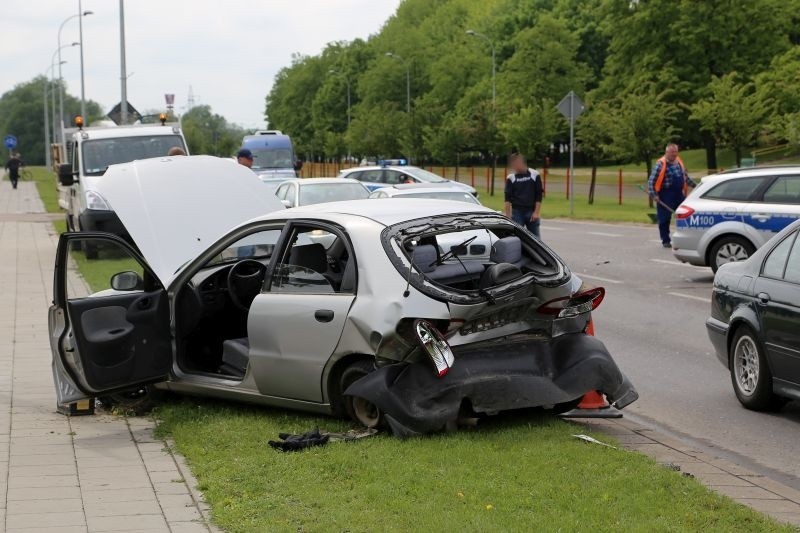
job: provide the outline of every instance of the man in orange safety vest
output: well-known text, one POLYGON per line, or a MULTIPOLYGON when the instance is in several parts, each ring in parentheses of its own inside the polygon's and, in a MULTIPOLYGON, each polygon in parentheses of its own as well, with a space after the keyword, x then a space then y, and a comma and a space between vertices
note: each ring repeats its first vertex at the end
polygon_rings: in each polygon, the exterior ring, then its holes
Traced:
POLYGON ((671 143, 666 146, 665 155, 658 160, 652 171, 648 181, 648 191, 651 197, 657 200, 657 217, 660 236, 663 247, 671 248, 670 229, 671 215, 687 196, 689 187, 695 187, 695 182, 690 178, 680 157, 678 147, 675 143, 671 143))

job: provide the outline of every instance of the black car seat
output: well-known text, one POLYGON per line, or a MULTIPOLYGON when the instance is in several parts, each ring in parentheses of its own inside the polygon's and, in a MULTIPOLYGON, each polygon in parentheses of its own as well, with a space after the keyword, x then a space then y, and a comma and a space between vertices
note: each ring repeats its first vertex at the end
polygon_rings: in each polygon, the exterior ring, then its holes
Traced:
POLYGON ((493 243, 490 255, 490 260, 494 263, 507 263, 521 268, 525 262, 522 255, 522 243, 518 236, 509 236, 497 240, 493 243))
POLYGON ((222 363, 220 366, 220 372, 224 374, 235 376, 241 378, 245 376, 246 371, 249 360, 249 341, 247 337, 243 338, 230 339, 223 341, 223 346, 222 363))
POLYGON ((484 270, 483 264, 475 261, 465 261, 462 263, 448 263, 437 265, 439 257, 435 245, 425 244, 416 246, 412 254, 412 261, 420 272, 426 275, 429 279, 439 281, 446 283, 456 283, 478 279, 484 270))

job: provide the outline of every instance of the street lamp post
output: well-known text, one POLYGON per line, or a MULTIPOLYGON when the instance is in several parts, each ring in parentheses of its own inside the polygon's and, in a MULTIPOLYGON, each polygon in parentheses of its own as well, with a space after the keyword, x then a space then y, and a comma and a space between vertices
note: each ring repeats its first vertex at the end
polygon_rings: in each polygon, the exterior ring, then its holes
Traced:
MULTIPOLYGON (((340 72, 334 69, 330 69, 328 74, 334 75, 338 75, 344 78, 346 84, 347 100, 347 128, 349 133, 351 122, 351 94, 349 77, 343 73, 340 72)), ((347 156, 349 164, 351 155, 350 150, 349 143, 347 148, 348 152, 347 156)))
MULTIPOLYGON (((48 85, 52 82, 48 81, 48 77, 52 78, 54 75, 54 67, 56 66, 51 58, 51 63, 46 69, 44 78, 43 103, 44 129, 45 162, 47 167, 51 167, 52 164, 50 150, 51 137, 50 126, 50 119, 47 100, 48 96, 48 85)), ((53 123, 53 135, 55 135, 55 123, 53 123)), ((54 97, 53 99, 53 107, 54 105, 54 97)))
POLYGON ((79 23, 80 60, 81 95, 81 116, 86 120, 85 88, 84 65, 84 42, 82 30, 82 26, 83 16, 93 13, 91 12, 84 12, 82 9, 82 0, 78 0, 79 15, 84 15, 78 17, 79 23))
POLYGON ((399 55, 395 54, 391 52, 387 52, 385 55, 390 58, 395 59, 401 62, 405 66, 406 70, 406 82, 407 102, 406 111, 410 116, 410 67, 408 62, 399 55))
MULTIPOLYGON (((65 19, 61 24, 58 31, 59 63, 59 70, 58 75, 60 87, 59 90, 59 105, 60 127, 59 134, 61 143, 64 143, 64 122, 63 118, 64 114, 63 105, 63 79, 61 69, 61 56, 60 51, 62 47, 61 42, 61 33, 66 23, 75 18, 81 18, 93 14, 93 11, 86 10, 88 11, 82 11, 65 19)), ((83 79, 82 64, 83 55, 82 44, 82 33, 81 31, 80 41, 69 45, 72 46, 81 45, 81 76, 83 79)), ((56 125, 52 124, 55 132, 56 125)))
MULTIPOLYGON (((493 122, 496 131, 497 112, 496 107, 496 51, 494 43, 490 37, 470 29, 465 32, 468 36, 480 38, 489 43, 491 49, 492 69, 492 100, 493 122)), ((494 196, 494 188, 496 161, 496 153, 493 161, 492 178, 490 188, 490 196, 494 196)))

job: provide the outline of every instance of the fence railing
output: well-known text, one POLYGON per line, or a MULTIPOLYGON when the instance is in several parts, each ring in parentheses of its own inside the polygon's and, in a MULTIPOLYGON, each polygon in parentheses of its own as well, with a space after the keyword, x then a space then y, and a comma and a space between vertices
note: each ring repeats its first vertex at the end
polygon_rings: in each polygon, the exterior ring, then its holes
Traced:
MULTIPOLYGON (((638 186, 646 184, 647 178, 644 169, 630 169, 622 168, 612 169, 598 168, 596 174, 595 197, 616 199, 621 206, 626 199, 639 201, 644 195, 638 186)), ((493 175, 491 166, 437 166, 424 166, 427 170, 445 178, 468 184, 482 191, 490 191, 493 179, 495 195, 502 195, 506 177, 511 170, 497 167, 493 175)), ((570 175, 569 169, 559 168, 546 168, 539 171, 542 177, 545 196, 559 195, 569 200, 571 184, 576 196, 588 197, 591 180, 591 168, 575 168, 574 177, 570 175)), ((306 178, 338 176, 341 170, 357 167, 356 165, 333 162, 305 162, 301 172, 301 177, 306 178)), ((692 173, 693 177, 700 177, 716 171, 711 170, 704 173, 692 173)))

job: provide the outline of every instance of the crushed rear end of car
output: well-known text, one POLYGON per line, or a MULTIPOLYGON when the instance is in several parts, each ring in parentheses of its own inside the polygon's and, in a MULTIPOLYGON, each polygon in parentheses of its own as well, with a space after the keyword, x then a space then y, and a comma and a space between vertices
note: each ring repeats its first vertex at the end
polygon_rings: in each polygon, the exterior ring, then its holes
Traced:
POLYGON ((563 408, 574 406, 587 391, 603 392, 614 407, 622 410, 639 396, 602 343, 591 335, 591 312, 602 302, 605 290, 585 286, 551 250, 520 227, 495 214, 483 213, 413 221, 387 228, 382 236, 387 255, 408 284, 407 294, 413 289, 449 307, 450 320, 413 316, 401 319, 392 335, 384 336, 376 354, 377 370, 355 382, 345 391, 348 395, 366 399, 383 412, 386 421, 396 435, 405 436, 442 430, 461 419, 532 407, 563 408))

